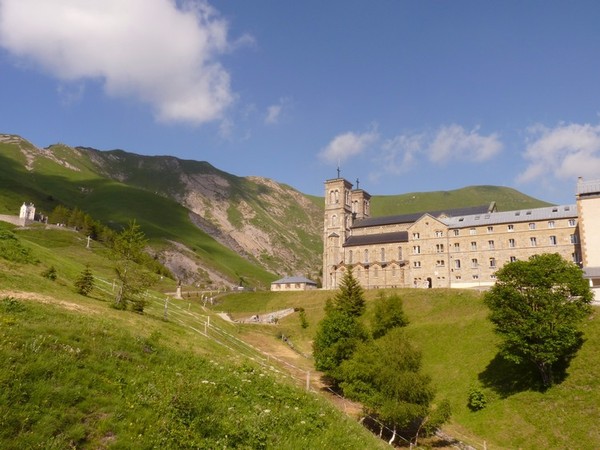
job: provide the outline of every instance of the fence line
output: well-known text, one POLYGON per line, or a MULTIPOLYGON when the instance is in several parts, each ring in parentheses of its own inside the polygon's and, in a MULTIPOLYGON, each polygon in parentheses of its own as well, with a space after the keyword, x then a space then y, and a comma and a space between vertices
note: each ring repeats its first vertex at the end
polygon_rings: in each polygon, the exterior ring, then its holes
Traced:
MULTIPOLYGON (((144 297, 152 301, 151 306, 164 306, 166 298, 168 303, 175 310, 169 310, 169 314, 173 314, 177 323, 214 342, 241 356, 249 359, 262 366, 267 368, 283 377, 292 379, 296 382, 306 383, 306 390, 314 394, 318 392, 308 383, 310 372, 278 357, 262 350, 240 339, 213 323, 209 324, 209 315, 200 315, 188 309, 183 308, 172 299, 167 297, 161 298, 147 292, 144 297), (268 362, 272 359, 277 362, 306 375, 306 377, 300 378, 289 372, 282 372, 268 362), (186 316, 200 322, 199 324, 205 327, 205 332, 187 323, 183 320, 186 316), (207 334, 209 329, 214 331, 221 339, 207 334), (241 349, 253 353, 253 355, 248 355, 241 349), (229 340, 229 346, 224 340, 229 340), (237 350, 232 345, 238 346, 237 350)), ((382 430, 386 430, 394 436, 402 440, 412 448, 419 448, 413 446, 412 442, 400 435, 383 423, 378 418, 364 412, 361 421, 367 418, 379 425, 382 430)), ((325 385, 324 390, 346 403, 350 403, 350 401, 325 385)), ((109 282, 94 275, 96 280, 114 287, 114 283, 109 282)), ((108 291, 96 285, 95 287, 106 293, 112 294, 112 290, 108 291)), ((473 447, 463 445, 462 448, 473 449, 473 447)), ((344 412, 348 415, 345 405, 344 412)), ((218 317, 216 314, 211 317, 218 317)), ((205 307, 201 306, 205 311, 205 307)))

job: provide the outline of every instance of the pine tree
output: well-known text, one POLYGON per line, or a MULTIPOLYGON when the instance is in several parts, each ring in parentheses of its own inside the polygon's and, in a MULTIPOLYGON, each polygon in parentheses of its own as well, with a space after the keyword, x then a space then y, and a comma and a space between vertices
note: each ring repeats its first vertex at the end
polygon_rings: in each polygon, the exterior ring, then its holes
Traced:
POLYGON ((93 290, 94 284, 94 278, 89 266, 86 265, 85 269, 79 275, 74 284, 78 293, 82 295, 86 296, 93 290))
POLYGON ((323 371, 331 380, 335 382, 339 365, 344 361, 350 358, 360 342, 368 340, 368 334, 359 320, 366 308, 363 289, 353 276, 351 270, 347 270, 340 284, 339 290, 333 298, 328 300, 325 309, 325 317, 319 324, 313 344, 313 353, 316 368, 323 371))
POLYGON ((359 282, 353 277, 352 270, 348 269, 345 273, 341 281, 339 289, 333 299, 333 301, 328 303, 327 307, 332 308, 353 317, 359 317, 364 313, 366 306, 364 295, 364 291, 359 282))

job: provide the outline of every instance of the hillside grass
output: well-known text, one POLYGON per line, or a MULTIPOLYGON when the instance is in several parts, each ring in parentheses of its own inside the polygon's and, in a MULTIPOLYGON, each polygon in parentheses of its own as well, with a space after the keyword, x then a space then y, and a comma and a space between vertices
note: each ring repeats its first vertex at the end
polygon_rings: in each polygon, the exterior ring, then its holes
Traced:
POLYGON ((165 321, 164 294, 150 291, 144 315, 112 309, 112 288, 98 279, 109 279, 112 269, 102 247, 86 248, 77 233, 63 231, 15 230, 20 243, 31 252, 32 262, 27 264, 8 261, 0 255, 0 361, 0 448, 12 449, 29 448, 59 449, 68 448, 218 448, 347 449, 384 448, 383 444, 354 421, 346 417, 320 396, 303 390, 272 360, 238 339, 238 326, 223 321, 203 309, 199 301, 170 299, 165 321), (97 285, 89 298, 76 294, 73 285, 74 279, 87 263, 97 277, 97 285), (39 273, 49 265, 55 266, 58 274, 56 281, 47 280, 39 273))
POLYGON ((488 205, 495 201, 498 211, 507 211, 550 206, 549 203, 528 196, 508 187, 490 186, 471 186, 450 191, 416 192, 397 195, 375 196, 371 199, 371 217, 406 214, 427 211, 434 211, 444 209, 460 208, 474 206, 488 205))
MULTIPOLYGON (((487 317, 488 311, 479 292, 471 291, 440 289, 422 290, 402 289, 385 291, 387 294, 396 293, 403 299, 405 311, 410 321, 406 332, 422 350, 424 371, 430 375, 438 391, 436 401, 446 398, 451 402, 453 412, 452 421, 443 428, 448 434, 479 449, 486 449, 600 448, 600 432, 596 425, 600 417, 600 383, 594 369, 600 365, 600 309, 595 306, 593 315, 584 323, 585 343, 567 368, 564 380, 545 392, 540 389, 537 372, 531 367, 510 365, 497 355, 498 340, 487 317), (488 403, 484 409, 474 412, 468 408, 468 394, 473 387, 485 394, 488 403)), ((254 293, 230 295, 221 299, 213 309, 227 311, 235 318, 247 317, 253 314, 262 314, 290 307, 304 307, 309 327, 303 330, 297 312, 270 326, 241 325, 240 333, 249 337, 260 335, 277 339, 283 332, 303 357, 303 365, 310 361, 311 341, 319 321, 323 316, 323 307, 326 299, 335 293, 325 291, 308 291, 284 293, 254 293)), ((364 319, 367 324, 372 313, 371 306, 379 291, 366 291, 368 308, 364 319)))
POLYGON ((252 285, 267 286, 277 277, 244 258, 219 243, 192 223, 185 208, 173 201, 142 189, 122 184, 102 177, 90 170, 91 164, 86 158, 73 156, 71 149, 61 146, 53 146, 52 152, 64 159, 78 170, 67 168, 49 159, 39 157, 35 162, 36 172, 28 172, 24 167, 24 156, 14 144, 0 143, 0 213, 17 215, 23 201, 33 202, 40 213, 47 214, 60 204, 73 208, 77 207, 118 232, 132 220, 136 220, 154 247, 158 249, 164 248, 171 241, 180 242, 196 253, 206 267, 221 273, 235 283, 242 278, 252 285))

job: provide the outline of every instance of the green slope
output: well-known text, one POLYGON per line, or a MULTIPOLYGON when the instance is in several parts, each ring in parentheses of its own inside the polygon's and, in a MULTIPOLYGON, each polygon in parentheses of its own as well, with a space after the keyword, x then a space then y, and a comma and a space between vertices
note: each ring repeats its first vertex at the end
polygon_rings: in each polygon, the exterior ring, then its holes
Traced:
MULTIPOLYGON (((475 291, 402 289, 390 291, 398 293, 404 301, 404 308, 410 322, 405 331, 422 350, 424 369, 432 378, 438 391, 436 399, 449 399, 453 413, 451 422, 443 428, 447 434, 476 448, 502 449, 579 448, 591 449, 600 448, 600 433, 596 425, 600 417, 600 381, 596 375, 596 369, 600 364, 600 308, 595 307, 593 316, 583 324, 585 343, 567 368, 565 380, 545 392, 541 391, 535 368, 507 364, 497 356, 497 339, 487 318, 488 312, 482 301, 481 294, 475 291), (483 410, 473 412, 467 407, 469 390, 475 386, 485 393, 488 403, 483 410)), ((241 318, 292 307, 303 307, 309 324, 308 328, 302 328, 298 313, 288 316, 279 322, 276 329, 247 325, 241 328, 240 335, 257 342, 256 335, 270 336, 284 334, 300 354, 310 354, 311 343, 319 321, 323 316, 325 301, 334 294, 323 290, 291 293, 249 293, 225 297, 213 308, 230 312, 235 317, 241 318)), ((367 323, 372 312, 371 305, 379 292, 367 291, 367 311, 365 319, 367 323)))
POLYGON ((104 257, 105 249, 96 243, 88 250, 81 235, 65 230, 37 230, 15 230, 21 245, 39 262, 27 264, 10 262, 0 256, 0 415, 0 448, 12 449, 23 448, 282 448, 347 449, 384 448, 383 444, 316 394, 307 392, 287 377, 280 367, 237 338, 235 327, 212 316, 208 327, 207 314, 198 302, 170 300, 166 321, 164 317, 164 296, 151 292, 148 297, 150 303, 142 315, 110 308, 112 297, 110 284, 111 262, 104 257), (73 280, 88 263, 97 278, 96 287, 89 298, 74 294, 73 280), (41 276, 41 271, 50 264, 57 268, 58 278, 53 282, 41 276))
POLYGON ((16 214, 23 201, 34 202, 38 211, 47 214, 60 203, 70 208, 78 207, 96 219, 118 230, 132 220, 136 220, 152 243, 159 248, 170 240, 182 243, 192 249, 204 262, 207 266, 223 274, 235 283, 241 278, 253 285, 266 285, 276 277, 219 243, 191 223, 187 210, 173 200, 156 195, 151 192, 101 177, 91 169, 92 165, 85 155, 74 155, 71 148, 53 145, 52 154, 69 163, 68 167, 46 158, 36 158, 33 171, 27 171, 23 165, 26 159, 16 145, 1 143, 0 150, 0 213, 16 214))
POLYGON ((472 186, 450 191, 418 192, 387 196, 374 196, 371 201, 371 213, 373 217, 412 213, 426 211, 432 211, 451 208, 457 208, 473 206, 488 205, 495 200, 498 211, 506 211, 549 206, 550 204, 525 195, 511 188, 495 186, 472 186))

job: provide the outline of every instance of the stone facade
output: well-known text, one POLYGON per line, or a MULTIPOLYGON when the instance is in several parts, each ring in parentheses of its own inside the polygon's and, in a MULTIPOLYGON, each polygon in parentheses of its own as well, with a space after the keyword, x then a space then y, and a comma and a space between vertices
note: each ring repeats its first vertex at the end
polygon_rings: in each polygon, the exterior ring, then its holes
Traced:
POLYGON ((600 225, 600 188, 595 196, 579 197, 576 204, 502 212, 498 212, 494 203, 471 208, 452 209, 378 218, 370 218, 370 195, 362 190, 352 188, 352 184, 342 177, 325 181, 324 253, 323 258, 323 289, 336 289, 345 270, 352 269, 355 277, 366 288, 409 287, 448 287, 473 288, 491 286, 495 281, 495 272, 507 262, 526 259, 535 254, 552 252, 583 266, 594 264, 598 269, 598 282, 600 287, 600 233, 588 231, 586 245, 580 243, 580 224, 582 213, 589 222, 589 230, 598 230, 600 225))

